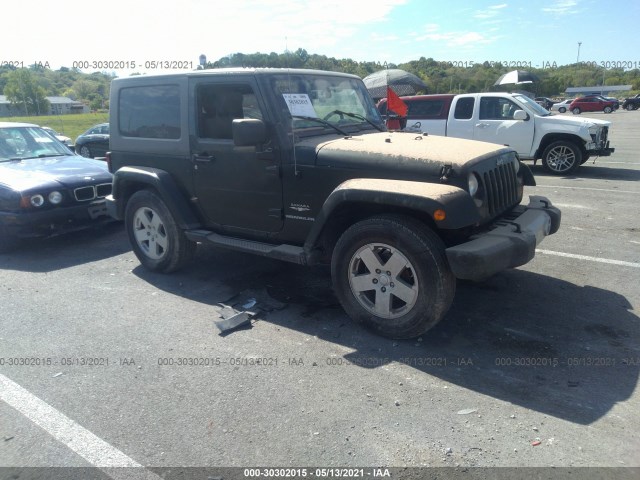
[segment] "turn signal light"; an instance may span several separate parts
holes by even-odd
[[[434,211],[433,216],[434,220],[437,221],[441,221],[445,220],[446,216],[446,215],[445,211],[441,209],[438,209]]]

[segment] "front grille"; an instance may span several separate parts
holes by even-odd
[[[113,184],[109,183],[92,186],[87,186],[81,187],[74,189],[74,196],[77,201],[88,201],[93,200],[97,198],[103,198],[110,194],[112,189],[112,185]]]
[[[108,184],[101,184],[96,186],[96,196],[99,198],[103,198],[110,194],[112,189],[112,184],[110,183],[106,183]]]
[[[487,204],[490,216],[494,217],[498,215],[519,202],[518,193],[518,182],[513,161],[506,164],[500,165],[493,169],[483,174],[483,181],[486,194]]]

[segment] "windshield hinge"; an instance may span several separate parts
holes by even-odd
[[[449,178],[453,173],[453,169],[452,164],[446,164],[441,167],[440,176],[440,181],[442,182],[446,182],[450,179]]]

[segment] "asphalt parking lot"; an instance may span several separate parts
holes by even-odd
[[[568,471],[578,478],[637,478],[640,466],[640,218],[636,201],[640,192],[640,112],[619,111],[612,114],[583,114],[612,121],[611,142],[616,154],[587,163],[572,177],[547,176],[540,165],[532,166],[538,185],[525,193],[547,195],[563,212],[562,230],[542,243],[535,259],[526,266],[497,275],[484,283],[459,282],[454,306],[441,324],[419,340],[396,342],[375,336],[350,322],[333,295],[327,270],[301,267],[232,252],[201,248],[192,267],[170,276],[149,273],[137,264],[121,224],[27,244],[0,259],[0,432],[0,478],[72,478],[120,478],[125,471],[109,467],[147,467],[139,478],[174,478],[187,467],[206,467],[211,470],[192,471],[192,478],[209,478],[223,467],[363,467],[371,477],[370,467],[454,467],[437,474],[474,473],[474,467],[542,467],[538,473]],[[251,327],[221,337],[215,325],[222,303],[244,302],[253,297],[263,309]],[[21,467],[101,467],[103,471],[23,469]],[[29,365],[11,364],[10,359],[28,359]],[[240,479],[255,476],[238,469]],[[578,467],[600,468],[575,472]]]

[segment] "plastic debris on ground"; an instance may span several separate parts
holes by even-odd
[[[265,291],[247,290],[233,296],[225,301],[217,304],[222,308],[219,314],[220,320],[215,322],[220,334],[224,335],[241,328],[252,328],[252,320],[257,320],[259,315],[286,308],[287,304],[278,301],[269,296]]]

